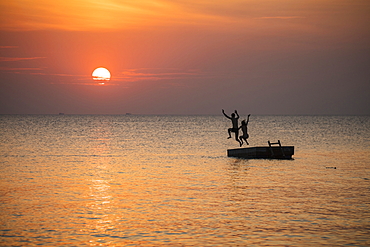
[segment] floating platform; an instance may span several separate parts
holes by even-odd
[[[233,157],[249,159],[292,159],[292,155],[294,155],[294,146],[281,146],[280,140],[276,143],[274,143],[268,142],[269,146],[251,147],[246,148],[228,149],[227,152],[228,157]],[[279,144],[279,146],[271,146],[275,144]]]

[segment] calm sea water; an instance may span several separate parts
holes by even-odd
[[[227,138],[227,130],[230,126],[230,121],[222,116],[131,116],[65,115],[61,116],[45,115],[1,115],[0,120],[0,246],[249,246],[370,246],[370,116],[251,116],[249,126],[250,146],[267,145],[267,141],[281,140],[282,145],[295,145],[294,160],[247,160],[226,157],[226,149],[239,147],[237,141]]]

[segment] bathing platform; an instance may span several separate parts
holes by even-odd
[[[280,140],[277,141],[279,142],[273,143],[269,141],[268,142],[268,146],[242,148],[232,149],[228,149],[227,152],[228,157],[233,157],[251,159],[292,159],[292,155],[294,155],[294,146],[282,146]]]

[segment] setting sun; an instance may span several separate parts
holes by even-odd
[[[104,81],[109,81],[111,77],[109,70],[103,67],[98,67],[100,68],[97,68],[93,71],[92,76],[94,81],[98,81],[100,84],[104,84]]]

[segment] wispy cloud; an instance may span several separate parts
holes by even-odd
[[[151,80],[155,81],[160,80],[166,80],[177,79],[192,78],[207,77],[207,73],[203,73],[198,70],[192,70],[182,71],[178,69],[170,69],[148,68],[141,68],[139,69],[129,69],[122,71],[122,73],[116,77],[118,80],[127,81],[132,81],[130,82],[138,81]]]
[[[165,26],[177,24],[182,25],[198,25],[223,22],[227,21],[238,7],[239,0],[235,0],[225,3],[221,0],[213,1],[208,0],[199,2],[194,0],[154,0],[119,1],[109,0],[66,0],[62,1],[38,0],[33,1],[23,0],[9,1],[0,2],[0,6],[4,11],[0,29],[7,30],[38,30],[51,29],[74,30],[111,30],[136,28],[142,26]],[[228,13],[224,15],[225,7],[229,9]]]
[[[265,16],[263,17],[258,17],[254,19],[303,19],[307,17],[301,16]]]
[[[356,15],[356,10],[360,16],[365,16],[364,9],[368,9],[369,5],[368,1],[343,0],[333,5],[330,0],[314,1],[296,1],[292,0],[284,1],[230,0],[141,0],[129,1],[107,0],[32,0],[18,0],[16,1],[0,1],[1,17],[0,30],[22,31],[29,30],[77,30],[81,31],[102,30],[122,30],[152,27],[185,26],[211,27],[219,29],[225,24],[228,28],[235,26],[254,26],[253,19],[272,19],[279,20],[300,19],[313,16],[320,20],[326,19],[328,17],[348,20],[341,14]]]
[[[39,71],[44,69],[42,68],[14,68],[4,67],[0,67],[0,70],[5,71]]]
[[[0,57],[0,62],[8,62],[19,61],[28,60],[43,59],[47,57]]]
[[[124,83],[130,82],[153,81],[163,81],[161,82],[169,81],[165,84],[172,84],[176,82],[175,84],[179,84],[178,82],[183,79],[192,79],[199,78],[214,77],[214,76],[198,70],[187,70],[183,71],[179,69],[173,68],[168,68],[164,69],[160,68],[142,68],[138,69],[129,69],[125,70],[118,74],[112,76],[111,80],[101,83],[92,80],[92,77],[87,75],[64,74],[52,73],[47,73],[41,72],[37,73],[33,72],[24,72],[33,75],[37,74],[46,76],[50,76],[56,78],[49,84],[72,84],[77,85],[110,86],[129,86]]]
[[[154,1],[150,0],[124,1],[94,0],[65,0],[61,1],[37,0],[33,1],[23,0],[17,1],[8,1],[0,2],[3,16],[0,28],[6,30],[33,30],[52,29],[75,30],[85,30],[114,29],[135,25],[149,24],[159,20],[163,20],[166,14],[170,14],[173,9],[171,4],[163,0]]]

